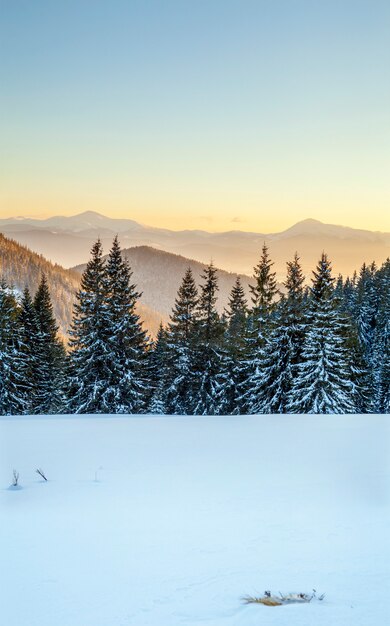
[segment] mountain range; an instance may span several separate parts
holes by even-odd
[[[331,259],[335,273],[350,275],[364,263],[375,261],[380,264],[390,255],[390,233],[375,232],[328,224],[312,219],[304,220],[279,233],[260,233],[237,231],[214,233],[201,230],[189,230],[175,231],[147,226],[130,219],[114,219],[92,211],[88,211],[71,217],[60,216],[43,219],[20,217],[0,220],[0,231],[56,263],[70,267],[86,262],[93,242],[100,237],[105,247],[109,247],[115,234],[119,234],[122,248],[146,246],[206,263],[213,259],[215,265],[227,271],[250,275],[258,260],[263,242],[268,243],[279,281],[284,279],[286,261],[292,258],[295,251],[299,253],[305,275],[310,276],[322,251],[326,251]]]

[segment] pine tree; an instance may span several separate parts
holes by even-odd
[[[165,402],[166,412],[170,414],[192,414],[195,406],[194,390],[195,386],[193,368],[191,367],[195,357],[195,328],[197,319],[198,293],[191,269],[188,268],[180,285],[168,328],[166,364],[166,385]]]
[[[42,275],[41,281],[33,301],[37,331],[36,337],[34,341],[36,349],[36,363],[35,380],[36,386],[34,396],[33,412],[37,414],[54,414],[62,411],[64,407],[64,385],[65,349],[58,337],[58,327],[54,317],[52,304],[46,276]]]
[[[340,315],[336,307],[333,284],[334,280],[331,275],[331,263],[323,252],[312,281],[307,332],[302,351],[302,360],[296,377],[293,382],[289,410],[294,413],[321,413],[325,414],[353,412],[355,408],[352,399],[352,386],[349,378],[347,349]]]
[[[38,321],[36,311],[28,288],[25,288],[20,306],[19,317],[19,324],[20,328],[19,335],[19,341],[21,361],[21,373],[24,383],[25,409],[25,414],[33,414],[37,405],[38,390],[40,382],[40,361],[39,357],[41,353],[41,339],[38,326]]]
[[[374,399],[374,378],[372,369],[367,362],[365,354],[359,339],[356,323],[349,313],[341,308],[340,313],[341,330],[344,338],[347,351],[349,367],[349,376],[352,387],[352,398],[356,413],[360,414],[373,413],[375,408]]]
[[[148,353],[148,378],[149,384],[148,403],[148,413],[164,414],[166,410],[165,406],[166,404],[165,398],[166,392],[167,380],[168,344],[168,334],[161,321],[155,340],[152,343],[151,347]]]
[[[239,414],[242,412],[241,401],[241,388],[244,382],[244,364],[246,357],[247,306],[247,302],[240,277],[238,276],[232,289],[225,314],[226,328],[224,346],[224,351],[221,360],[222,377],[224,381],[219,390],[219,412],[222,414]]]
[[[349,376],[352,387],[352,398],[356,413],[370,413],[373,409],[373,380],[371,368],[367,361],[365,351],[359,336],[357,322],[359,316],[356,307],[356,275],[351,282],[347,277],[345,283],[340,275],[337,280],[334,296],[335,306],[339,312],[340,334],[344,339],[347,352],[349,367]]]
[[[271,270],[273,263],[270,259],[268,249],[265,243],[264,243],[260,260],[258,264],[254,269],[255,284],[250,286],[250,291],[252,295],[252,315],[255,321],[255,326],[261,329],[262,324],[266,322],[268,314],[273,311],[276,305],[275,298],[278,293],[276,278],[276,273]]]
[[[278,293],[276,278],[276,273],[272,271],[273,262],[269,259],[268,246],[264,243],[260,260],[254,271],[255,284],[250,286],[252,305],[248,318],[248,327],[246,335],[246,350],[247,358],[243,365],[243,374],[244,382],[241,388],[241,400],[243,411],[250,413],[261,413],[265,411],[264,399],[262,391],[264,383],[264,367],[267,356],[266,347],[274,322],[273,316],[276,309],[276,297]]]
[[[375,410],[380,413],[390,413],[390,259],[387,259],[383,265],[377,273],[376,280],[376,289],[378,301],[378,309],[376,319],[375,331],[373,338],[372,363],[374,384],[373,399]]]
[[[169,334],[174,340],[180,343],[189,343],[192,335],[196,318],[198,303],[198,291],[193,276],[191,268],[188,267],[183,278],[182,283],[179,288],[172,313],[169,328]]]
[[[107,291],[105,295],[106,319],[109,331],[108,338],[107,353],[110,359],[110,374],[104,394],[104,403],[108,408],[110,413],[140,413],[145,409],[147,392],[146,373],[146,355],[147,339],[138,315],[135,309],[141,294],[136,291],[136,287],[131,281],[132,274],[127,260],[123,259],[118,239],[115,237],[108,259],[106,268],[107,282]]]
[[[202,415],[211,415],[220,413],[220,390],[224,384],[222,363],[223,355],[222,350],[224,326],[216,308],[218,285],[217,270],[211,262],[202,274],[203,282],[201,289],[198,307],[198,317],[196,325],[196,346],[193,365],[195,391],[194,392],[196,401],[194,413]]]
[[[301,360],[302,346],[305,334],[304,278],[297,253],[292,261],[287,263],[286,295],[280,301],[276,309],[274,318],[270,333],[266,340],[266,345],[261,375],[258,380],[258,385],[256,397],[256,402],[252,406],[252,412],[277,413],[286,413],[291,395],[292,383],[297,373]]]
[[[69,396],[69,411],[77,413],[108,413],[111,407],[107,402],[107,397],[106,393],[111,381],[112,355],[112,347],[110,341],[110,319],[107,304],[107,298],[108,286],[102,247],[100,239],[92,246],[91,257],[81,279],[81,286],[78,292],[75,306],[73,323],[70,331],[71,363],[68,392]]]
[[[22,362],[19,347],[19,335],[18,306],[13,292],[2,279],[0,282],[0,415],[13,415],[22,414],[25,410],[25,384],[22,372]]]
[[[368,267],[364,264],[361,269],[356,287],[356,291],[355,310],[359,339],[363,349],[365,359],[371,368],[372,367],[373,349],[376,321],[378,309],[378,299],[375,287],[375,263]]]
[[[118,239],[115,238],[106,264],[103,258],[102,246],[99,239],[93,246],[90,260],[82,277],[81,288],[78,293],[73,324],[71,331],[71,348],[70,407],[78,413],[137,413],[145,410],[146,392],[146,336],[135,308],[140,295],[131,281],[131,272],[127,261],[123,259]]]

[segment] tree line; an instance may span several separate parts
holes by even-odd
[[[390,402],[390,259],[379,268],[373,263],[346,279],[333,277],[329,258],[323,253],[313,274],[310,286],[306,286],[298,255],[287,263],[287,276],[280,293],[267,246],[263,246],[260,259],[254,270],[249,302],[238,277],[233,287],[227,307],[221,316],[217,311],[218,275],[212,263],[204,270],[199,288],[190,269],[184,274],[167,326],[161,325],[156,338],[150,341],[136,312],[140,294],[133,283],[131,270],[116,237],[106,262],[100,240],[94,244],[76,296],[68,350],[59,338],[47,281],[44,275],[33,299],[27,287],[21,297],[3,281],[0,285],[0,414],[109,413],[203,415],[276,413],[389,413]]]

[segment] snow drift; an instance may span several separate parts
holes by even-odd
[[[136,417],[56,417],[0,418],[1,540],[0,622],[6,626],[201,626],[259,626],[378,626],[389,622],[390,614],[386,591],[390,580],[389,515],[390,458],[389,453],[390,422],[386,416]],[[272,609],[261,605],[243,605],[241,597],[262,595],[265,589],[310,592],[314,588],[326,593],[324,602],[293,604]],[[19,472],[19,490],[10,490],[13,468]],[[47,483],[35,472],[39,467],[48,479]]]

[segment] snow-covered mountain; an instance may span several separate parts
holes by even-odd
[[[270,234],[238,231],[215,233],[199,230],[189,230],[175,231],[147,226],[129,219],[115,219],[89,211],[70,217],[54,217],[44,220],[20,217],[0,220],[0,231],[10,236],[53,261],[68,267],[86,262],[92,243],[100,236],[104,245],[109,246],[115,234],[119,234],[122,247],[149,246],[206,263],[212,258],[217,266],[228,271],[250,274],[259,257],[261,246],[265,240],[269,246],[279,279],[284,278],[285,264],[297,250],[300,255],[305,273],[309,276],[323,250],[327,252],[332,260],[335,272],[350,274],[364,262],[382,262],[390,255],[390,233],[375,232],[322,223],[312,219],[301,221],[283,232]]]

